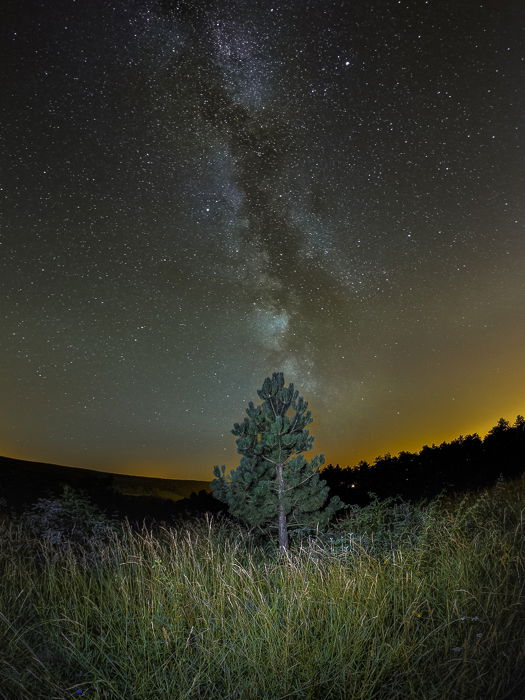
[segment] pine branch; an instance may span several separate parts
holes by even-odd
[[[285,492],[299,487],[300,486],[314,476],[315,472],[312,472],[303,480],[297,484],[286,489],[285,488]]]

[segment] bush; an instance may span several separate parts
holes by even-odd
[[[116,532],[115,522],[108,518],[83,494],[74,490],[70,486],[65,486],[61,495],[53,498],[41,498],[32,505],[29,512],[24,515],[22,519],[27,525],[31,533],[41,541],[52,546],[55,550],[56,556],[60,553],[71,553],[89,559],[98,558],[110,544]]]
[[[331,528],[319,532],[303,530],[294,534],[297,541],[306,538],[333,552],[349,553],[358,550],[363,550],[372,555],[383,555],[400,548],[416,548],[423,544],[429,527],[433,522],[441,501],[439,498],[428,504],[415,504],[405,501],[398,497],[389,497],[381,500],[375,494],[369,493],[371,501],[366,507],[353,504],[346,507],[345,515],[332,524]]]

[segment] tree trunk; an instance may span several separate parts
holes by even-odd
[[[279,547],[279,551],[286,553],[288,549],[288,535],[286,515],[283,502],[284,489],[283,466],[282,464],[277,464],[276,469],[276,474],[278,490],[278,525]]]

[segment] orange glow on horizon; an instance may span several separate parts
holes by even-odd
[[[323,439],[316,439],[313,450],[307,454],[307,459],[318,453],[325,453],[325,464],[338,464],[342,467],[354,466],[363,461],[373,464],[376,458],[389,453],[394,457],[402,451],[419,452],[423,446],[453,441],[457,437],[477,433],[482,439],[501,417],[513,423],[517,415],[525,413],[523,408],[513,404],[511,409],[497,414],[491,412],[491,417],[483,416],[483,419],[463,424],[459,430],[449,429],[435,432],[431,427],[412,435],[405,433],[391,440],[386,436],[376,440],[371,444],[363,441],[354,450],[350,450],[347,444],[341,444],[330,450],[323,448]],[[162,479],[178,479],[210,482],[213,478],[212,470],[213,461],[206,465],[193,463],[189,460],[185,460],[184,467],[177,465],[175,460],[148,463],[144,460],[122,463],[91,463],[85,459],[80,460],[76,459],[37,454],[30,450],[10,449],[6,448],[1,451],[2,456],[24,460],[92,470],[122,475],[128,475]],[[239,463],[233,439],[229,451],[217,462],[226,463],[228,469],[233,468]]]

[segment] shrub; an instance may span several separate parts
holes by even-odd
[[[60,552],[67,553],[72,553],[82,558],[98,559],[107,548],[116,534],[116,527],[114,521],[106,517],[96,506],[91,503],[86,495],[73,489],[69,486],[65,486],[60,496],[49,498],[42,498],[35,502],[27,513],[22,518],[29,528],[31,533],[40,540],[54,548],[57,557]]]

